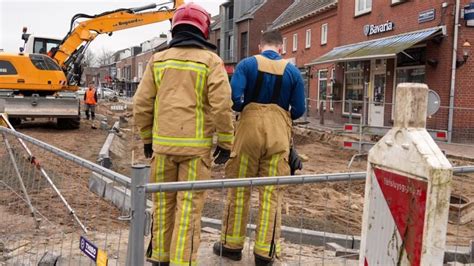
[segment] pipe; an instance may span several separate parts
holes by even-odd
[[[451,69],[451,82],[449,100],[449,104],[448,127],[448,143],[452,142],[453,119],[454,111],[454,104],[455,88],[456,70],[457,52],[458,40],[459,30],[460,0],[456,0],[455,13],[455,20],[453,42],[452,66]]]

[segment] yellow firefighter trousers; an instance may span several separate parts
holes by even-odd
[[[152,230],[152,236],[147,254],[149,261],[158,262],[170,262],[171,265],[195,265],[200,242],[201,220],[201,214],[205,198],[205,191],[181,191],[179,192],[168,192],[154,193],[153,198],[154,207]],[[152,160],[151,175],[151,182],[166,182],[187,181],[204,180],[210,178],[210,154],[199,156],[176,156],[159,154],[155,153]]]
[[[290,171],[288,160],[291,131],[291,119],[288,112],[274,104],[264,104],[250,103],[244,109],[237,127],[234,146],[231,158],[226,166],[226,178],[233,178],[258,177],[289,175]],[[259,209],[256,221],[256,229],[254,253],[267,258],[272,258],[280,255],[280,240],[282,188],[277,186],[266,186],[258,187],[259,197]],[[223,220],[223,224],[221,236],[221,241],[225,247],[232,249],[242,249],[244,243],[248,218],[250,195],[250,188],[229,189]]]

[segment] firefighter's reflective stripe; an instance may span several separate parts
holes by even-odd
[[[270,252],[271,244],[267,244],[261,243],[256,242],[254,248],[256,251],[269,252]],[[279,240],[276,244],[276,254],[280,254],[281,252],[281,246],[279,242]]]
[[[192,266],[197,265],[197,262],[193,261],[192,262],[182,261],[173,261],[175,260],[171,261],[170,265],[175,266],[173,265],[180,266]]]
[[[174,257],[171,261],[172,264],[178,264],[186,261],[183,261],[185,245],[187,237],[192,237],[191,235],[187,236],[189,226],[192,221],[191,216],[192,211],[192,207],[193,191],[185,191],[183,198],[182,214],[179,221],[178,230],[178,238],[177,242],[176,253]],[[197,176],[197,166],[199,158],[191,159],[189,163],[188,174],[188,181],[195,181]],[[191,238],[189,241],[193,241]]]
[[[196,83],[195,87],[196,95],[196,138],[203,138],[204,136],[204,123],[203,102],[203,94],[205,75],[203,72],[198,72],[197,75]]]
[[[165,250],[165,238],[164,234],[166,229],[165,222],[166,224],[166,195],[164,191],[160,193],[156,193],[157,200],[158,201],[154,203],[157,204],[158,214],[155,213],[154,217],[155,219],[155,224],[158,224],[158,236],[155,236],[157,242],[154,246],[159,248],[153,251],[153,258],[155,258],[159,261],[165,261],[169,260],[169,252]],[[165,155],[157,155],[156,158],[157,163],[156,168],[155,182],[159,183],[164,182],[165,178],[164,174],[165,170]]]
[[[235,215],[233,229],[233,233],[232,238],[238,238],[242,240],[244,240],[243,239],[241,235],[241,228],[242,216],[244,208],[244,204],[246,204],[244,201],[244,196],[246,188],[244,187],[239,187],[237,189],[235,205]],[[240,160],[239,171],[238,178],[245,178],[246,176],[248,165],[248,157],[246,154],[242,154]]]
[[[155,85],[159,88],[164,71],[169,68],[180,70],[192,71],[196,73],[197,76],[195,85],[196,101],[196,131],[195,136],[198,140],[204,138],[204,124],[203,97],[204,89],[209,69],[206,65],[199,63],[186,61],[174,60],[168,60],[163,62],[155,62],[154,65]],[[158,103],[159,99],[155,99],[155,116],[158,116]],[[155,132],[158,132],[158,126],[155,126]]]
[[[185,70],[197,72],[202,72],[206,74],[207,75],[209,71],[209,69],[206,65],[201,63],[188,61],[174,60],[167,60],[165,61],[159,62],[155,62],[154,65],[154,69],[161,69],[172,68],[180,70]]]
[[[241,245],[243,244],[245,239],[245,235],[241,236],[235,236],[235,237],[231,235],[221,235],[221,240],[225,242],[225,243]]]
[[[153,136],[154,143],[165,146],[186,147],[211,147],[212,145],[212,138],[187,138],[171,137],[167,137],[156,135]]]
[[[260,226],[259,236],[257,237],[256,244],[262,246],[266,245],[266,238],[268,230],[269,224],[270,213],[271,203],[271,199],[272,193],[275,187],[273,186],[267,186],[264,188],[263,201],[263,206],[261,215]],[[277,154],[272,156],[270,163],[269,172],[269,176],[277,176],[277,168],[279,160],[279,154]]]
[[[163,74],[163,69],[160,69],[158,68],[153,70],[155,83],[155,87],[157,91],[158,91],[160,87]],[[157,98],[155,98],[154,105],[154,116],[157,117],[158,115],[159,99]],[[153,125],[153,132],[158,132],[158,125],[159,127],[158,121],[159,120],[155,119]]]
[[[146,129],[148,130],[144,130],[140,131],[140,137],[143,139],[151,139],[152,137],[152,130],[150,129]]]
[[[218,142],[233,142],[234,140],[234,135],[232,134],[222,133],[218,133]]]

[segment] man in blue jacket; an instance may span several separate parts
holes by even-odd
[[[296,67],[282,59],[280,55],[283,43],[281,34],[275,31],[263,33],[259,47],[262,54],[243,59],[237,66],[231,81],[233,108],[236,112],[241,112],[237,127],[234,145],[229,162],[226,166],[226,178],[237,178],[275,176],[282,176],[291,174],[288,162],[291,135],[292,121],[302,116],[305,111],[305,101],[303,80],[299,71]],[[260,200],[254,251],[256,265],[272,265],[274,258],[280,255],[280,234],[282,189],[277,186],[259,187],[259,196]],[[224,214],[221,241],[215,243],[213,250],[215,254],[224,256],[234,260],[240,260],[245,239],[250,199],[250,188],[238,188],[229,190]]]

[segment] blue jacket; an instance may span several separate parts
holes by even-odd
[[[277,104],[285,110],[290,110],[292,120],[297,119],[303,115],[305,111],[305,101],[304,84],[299,70],[293,65],[288,62],[283,76],[280,96]],[[257,61],[255,57],[250,57],[242,60],[237,66],[231,81],[233,106],[233,110],[241,112],[245,106],[244,99],[251,96],[255,88],[258,71]],[[275,76],[266,73],[263,78],[263,82],[258,101],[258,103],[266,104],[271,103],[275,81]],[[261,54],[269,59],[276,60],[281,59],[280,55],[276,52],[267,50]]]

